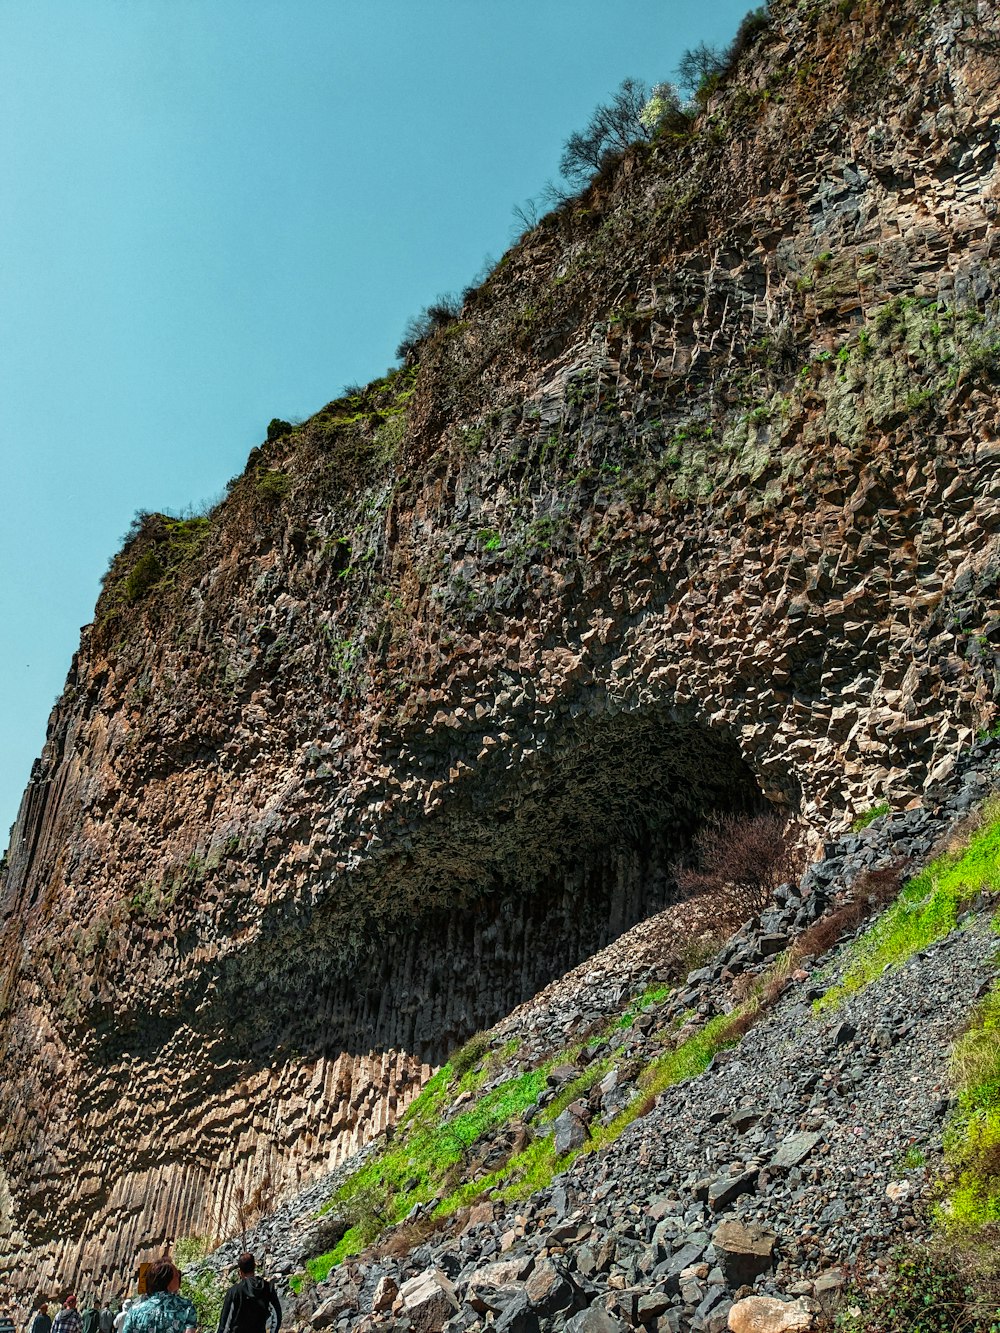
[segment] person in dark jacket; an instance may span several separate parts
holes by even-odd
[[[218,1333],[263,1333],[267,1326],[269,1315],[273,1312],[275,1319],[272,1333],[277,1333],[281,1326],[282,1314],[280,1302],[272,1284],[255,1275],[255,1257],[248,1252],[239,1256],[238,1265],[240,1280],[227,1291],[222,1308]]]
[[[99,1314],[94,1300],[91,1296],[88,1300],[82,1315],[83,1333],[99,1333]]]
[[[52,1325],[52,1320],[48,1313],[48,1308],[47,1303],[41,1302],[31,1326],[31,1333],[50,1333]]]

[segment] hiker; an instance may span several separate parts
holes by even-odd
[[[113,1325],[114,1333],[119,1333],[126,1317],[133,1304],[132,1297],[126,1297],[123,1302],[120,1312],[114,1318]]]
[[[113,1333],[114,1325],[114,1313],[111,1308],[110,1302],[105,1301],[99,1315],[99,1333]]]
[[[188,1298],[180,1295],[181,1272],[169,1259],[162,1259],[151,1264],[146,1273],[146,1299],[131,1306],[121,1326],[121,1333],[194,1333],[198,1323],[197,1309]]]
[[[51,1333],[52,1324],[52,1320],[48,1313],[48,1306],[46,1302],[41,1302],[38,1307],[38,1310],[31,1325],[31,1333]]]
[[[83,1333],[99,1333],[99,1314],[94,1300],[91,1296],[87,1301],[82,1316],[82,1323]]]
[[[255,1260],[253,1254],[245,1253],[238,1258],[239,1281],[227,1291],[222,1308],[218,1333],[263,1333],[267,1326],[269,1314],[273,1311],[275,1319],[273,1333],[278,1333],[283,1318],[280,1302],[273,1285],[255,1274]]]
[[[52,1324],[52,1333],[82,1333],[82,1321],[77,1308],[77,1300],[75,1294],[71,1293],[65,1297],[63,1306],[57,1313]]]

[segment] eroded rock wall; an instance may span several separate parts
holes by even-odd
[[[670,862],[707,812],[777,802],[818,833],[881,800],[908,805],[995,716],[1000,446],[997,436],[997,20],[990,5],[782,4],[687,138],[638,150],[527,236],[402,372],[338,402],[256,450],[227,500],[205,521],[149,517],[117,560],[55,712],[13,836],[3,883],[2,1272],[18,1288],[127,1270],[136,1255],[181,1234],[225,1231],[262,1185],[286,1193],[387,1123],[448,1048],[671,899]]]

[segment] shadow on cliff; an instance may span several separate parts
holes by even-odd
[[[228,958],[194,1014],[149,1016],[129,1032],[108,1033],[106,1055],[154,1054],[180,1023],[211,1030],[234,1058],[257,1069],[280,1065],[290,1058],[405,1051],[435,1065],[474,1031],[489,1025],[644,918],[677,900],[677,890],[668,868],[706,817],[716,811],[750,811],[767,804],[730,734],[708,728],[674,709],[576,715],[526,763],[484,769],[416,832],[385,844],[360,870],[314,884],[311,904],[285,896],[270,909],[259,934],[246,948]]]

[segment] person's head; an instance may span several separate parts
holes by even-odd
[[[39,1314],[47,1314],[48,1307],[48,1303],[44,1301],[39,1304],[38,1309]]]
[[[77,1305],[77,1298],[75,1294],[71,1293],[65,1297],[64,1305],[69,1308],[75,1309]]]
[[[247,1252],[240,1255],[237,1264],[240,1274],[245,1277],[254,1274],[256,1265],[254,1257],[251,1253]]]
[[[122,1311],[126,1312],[131,1309],[133,1302],[132,1297],[125,1297],[122,1303]]]
[[[162,1259],[151,1264],[146,1274],[146,1287],[148,1295],[160,1292],[174,1292],[179,1289],[181,1276],[179,1271],[169,1259]]]

